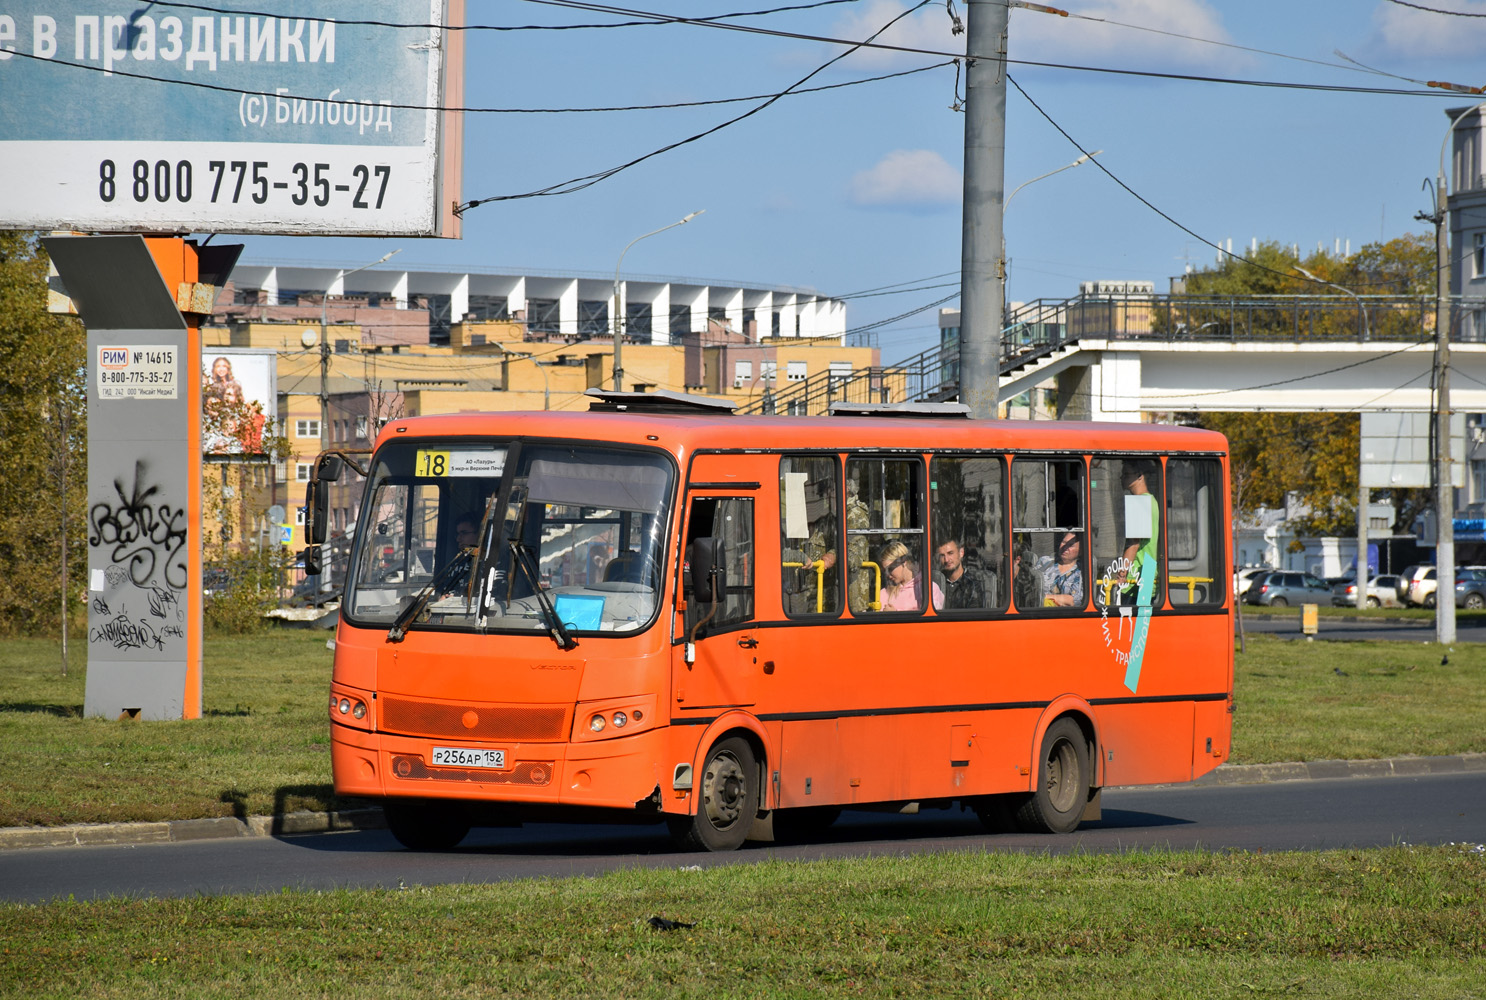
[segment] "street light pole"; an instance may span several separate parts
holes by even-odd
[[[1453,320],[1450,287],[1451,260],[1449,248],[1448,212],[1448,177],[1446,165],[1446,150],[1460,121],[1486,107],[1485,101],[1453,117],[1441,144],[1436,194],[1437,255],[1438,267],[1435,368],[1437,392],[1436,410],[1437,456],[1437,563],[1436,620],[1437,640],[1442,644],[1452,644],[1456,638],[1456,621],[1454,595],[1455,559],[1453,532],[1454,509],[1453,476],[1451,465],[1451,406],[1449,380],[1450,348],[1449,337]]]
[[[375,261],[349,271],[339,272],[337,276],[327,287],[322,297],[322,306],[320,324],[320,423],[321,453],[328,451],[330,444],[329,427],[328,376],[330,352],[327,336],[328,316],[327,312],[330,290],[349,276],[386,262],[392,257],[401,252],[400,248],[387,253]]]
[[[623,325],[620,313],[620,274],[623,260],[629,249],[642,240],[686,223],[704,213],[706,210],[699,210],[688,214],[678,221],[637,237],[626,246],[619,256],[614,277],[612,318],[613,334],[613,363],[612,378],[614,391],[622,391],[623,370],[622,363],[622,347]]]
[[[1295,264],[1293,269],[1312,282],[1334,288],[1352,297],[1357,304],[1362,319],[1363,335],[1362,339],[1370,342],[1370,321],[1364,305],[1357,294],[1344,286],[1320,278],[1301,266]]]

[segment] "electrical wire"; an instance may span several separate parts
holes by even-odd
[[[506,32],[536,30],[574,30],[663,25],[676,20],[665,15],[644,13],[641,20],[595,24],[549,25],[538,24],[516,25],[452,25],[423,22],[396,22],[367,19],[349,19],[300,15],[293,19],[307,22],[354,26],[384,27],[398,29]],[[765,16],[859,2],[859,0],[818,0],[812,3],[753,11],[741,11],[685,20],[691,23],[701,23],[736,18]],[[218,6],[161,0],[155,0],[153,6],[180,8],[220,14],[275,18],[284,17],[282,13],[234,8],[228,9]]]
[[[924,285],[884,291],[855,293],[851,295],[838,296],[834,297],[839,300],[847,300],[900,294],[949,287],[959,287],[960,281]]]
[[[1486,17],[1486,13],[1449,10],[1432,7],[1410,2],[1406,0],[1386,0],[1396,5],[1421,11],[1444,15],[1461,17],[1476,18]]]
[[[582,191],[654,157],[699,140],[746,119],[766,109],[829,67],[852,53],[864,43],[860,43],[834,56],[789,87],[747,111],[710,128],[637,157],[617,166],[521,194],[493,196],[469,201],[455,207],[455,214],[460,215],[482,204],[535,197],[546,197]],[[910,7],[891,19],[868,39],[876,38],[900,20],[935,0],[921,0],[918,4]]]
[[[947,277],[958,276],[961,272],[957,269],[953,271],[915,279],[878,286],[849,293],[834,297],[840,299],[849,298],[914,284],[922,282],[932,281]]]

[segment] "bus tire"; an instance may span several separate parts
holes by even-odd
[[[1039,758],[1037,788],[1030,798],[1016,811],[1017,826],[1025,832],[1070,833],[1079,826],[1088,801],[1091,778],[1090,758],[1088,744],[1080,726],[1071,718],[1064,717],[1057,720],[1049,727],[1044,737]]]
[[[469,833],[471,825],[459,808],[447,804],[412,801],[390,801],[384,804],[384,813],[389,831],[402,846],[413,851],[445,851],[456,847]]]
[[[708,752],[696,790],[698,801],[696,815],[668,816],[667,821],[673,839],[683,850],[721,852],[736,850],[745,840],[757,815],[760,789],[757,764],[751,747],[745,738],[734,736],[717,742]]]

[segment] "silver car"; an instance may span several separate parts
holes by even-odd
[[[1323,580],[1308,573],[1293,571],[1275,571],[1261,577],[1255,577],[1246,596],[1246,603],[1264,606],[1281,607],[1311,603],[1321,603],[1329,601],[1332,595],[1331,587]]]
[[[1397,596],[1398,581],[1397,575],[1382,575],[1368,579],[1365,603],[1367,608],[1390,607],[1398,607],[1402,605]],[[1341,581],[1332,586],[1332,605],[1340,607],[1356,607],[1356,581]]]

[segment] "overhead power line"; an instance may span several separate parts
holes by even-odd
[[[1451,16],[1473,18],[1486,18],[1486,13],[1451,10],[1427,6],[1402,0],[1388,0],[1388,2],[1404,7],[1426,12]]]

